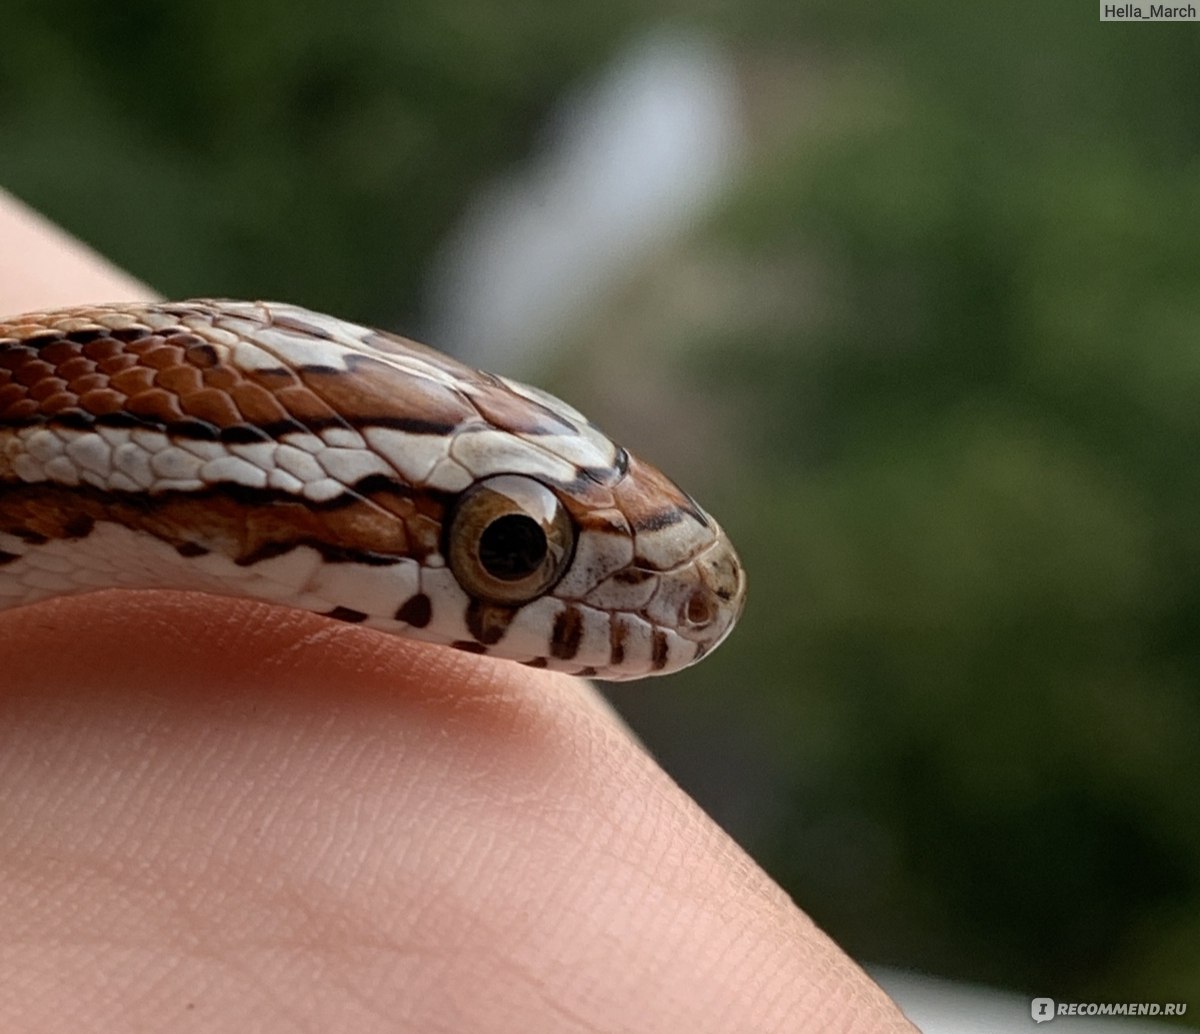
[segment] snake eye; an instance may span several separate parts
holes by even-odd
[[[541,482],[518,475],[501,475],[482,481],[468,489],[457,505],[450,520],[447,543],[448,564],[463,589],[472,596],[492,603],[515,605],[526,603],[544,593],[561,578],[571,558],[575,536],[573,524],[557,496]]]

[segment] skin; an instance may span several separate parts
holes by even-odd
[[[47,602],[0,616],[0,1028],[7,1031],[508,1032],[910,1031],[896,1007],[663,772],[589,686],[571,678],[385,636],[309,615],[186,594],[105,594]],[[151,292],[12,200],[0,194],[0,311],[151,297]]]

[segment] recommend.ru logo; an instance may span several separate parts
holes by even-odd
[[[1040,1023],[1053,1019],[1055,1015],[1055,1003],[1054,999],[1046,997],[1041,997],[1032,999],[1031,1006],[1031,1016],[1035,1022]]]

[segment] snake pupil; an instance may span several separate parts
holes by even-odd
[[[548,546],[545,532],[536,520],[521,514],[510,514],[498,518],[488,525],[479,538],[479,561],[489,574],[498,579],[509,581],[525,578],[539,569],[546,557]]]

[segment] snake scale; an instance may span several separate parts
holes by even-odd
[[[715,521],[666,477],[613,442],[573,408],[538,389],[473,369],[418,343],[287,304],[196,299],[184,302],[95,305],[0,319],[0,609],[51,597],[108,588],[171,588],[264,600],[389,632],[542,667],[616,681],[675,671],[703,657],[728,634],[742,608],[746,580],[735,552]]]

